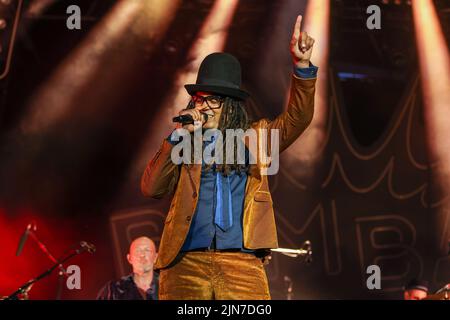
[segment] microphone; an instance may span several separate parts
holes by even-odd
[[[81,241],[80,244],[81,247],[85,250],[92,254],[93,253],[96,251],[96,247],[92,244],[84,241]]]
[[[25,244],[31,229],[34,229],[34,231],[36,230],[36,226],[34,223],[30,223],[22,235],[20,239],[16,253],[16,256],[19,256],[21,253]]]
[[[194,122],[194,121],[191,115],[187,114],[185,115],[180,115],[172,119],[173,122],[181,123],[184,125],[189,124],[193,124]],[[206,113],[202,113],[202,114],[206,123],[208,119],[208,115]]]

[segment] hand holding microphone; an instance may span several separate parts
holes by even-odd
[[[181,111],[180,110],[179,116],[173,118],[173,122],[179,123],[178,127],[182,127],[190,132],[194,132],[194,123],[195,121],[199,121],[203,124],[207,122],[209,116],[205,113],[201,113],[199,110],[195,109],[186,109]]]

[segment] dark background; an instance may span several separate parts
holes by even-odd
[[[450,281],[447,216],[439,214],[442,196],[435,192],[427,158],[420,82],[411,7],[406,0],[396,4],[384,4],[380,1],[335,1],[331,2],[326,137],[322,160],[316,164],[313,178],[304,176],[309,167],[294,156],[301,144],[296,144],[281,157],[281,172],[270,180],[275,205],[280,247],[299,247],[307,238],[313,242],[314,260],[308,267],[299,260],[275,254],[267,268],[273,299],[286,298],[286,276],[292,279],[295,299],[401,299],[401,286],[412,277],[422,277],[430,281],[432,289],[436,290]],[[187,53],[214,1],[182,1],[163,39],[149,55],[145,43],[132,32],[110,47],[95,82],[89,83],[71,102],[71,113],[68,118],[31,134],[22,126],[37,91],[66,60],[115,5],[116,0],[86,1],[53,1],[39,15],[28,12],[32,1],[25,1],[19,24],[9,74],[0,81],[0,274],[0,295],[6,295],[51,265],[35,244],[29,240],[20,258],[14,255],[20,235],[30,221],[36,221],[40,238],[57,257],[80,239],[97,245],[97,252],[92,256],[84,254],[71,261],[82,268],[82,290],[63,291],[64,299],[93,299],[103,283],[130,271],[123,257],[132,238],[146,233],[158,243],[169,199],[158,201],[146,199],[140,194],[139,179],[145,165],[137,160],[149,138],[155,137],[149,149],[144,152],[148,161],[172,128],[170,123],[157,133],[149,130],[158,118],[158,110],[170,95],[176,72],[189,64]],[[288,42],[277,42],[279,14],[288,7],[296,9],[282,13],[287,27],[284,36],[288,40],[297,13],[304,13],[307,1],[281,1],[241,0],[235,13],[224,50],[233,54],[241,61],[244,85],[253,95],[251,111],[254,117],[273,117],[283,110],[291,70]],[[31,288],[31,299],[54,299],[57,281],[56,273]],[[377,3],[382,7],[383,25],[381,30],[368,30],[365,25],[367,5]],[[366,288],[366,266],[377,263],[382,269],[382,291],[371,291]],[[81,31],[66,29],[66,6],[77,3],[83,14]],[[444,1],[435,1],[443,31],[449,42],[449,5]],[[135,71],[118,80],[121,94],[106,85],[111,78],[122,76],[114,71],[118,63]],[[280,58],[275,65],[264,63],[261,57],[267,50]],[[94,110],[89,117],[85,110]]]

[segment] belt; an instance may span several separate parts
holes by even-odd
[[[198,248],[187,251],[185,252],[243,252],[242,250],[238,248],[228,249],[223,249],[211,248],[205,247],[207,248]]]

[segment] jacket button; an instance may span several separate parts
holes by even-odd
[[[187,222],[191,221],[191,216],[187,216],[186,219]]]

